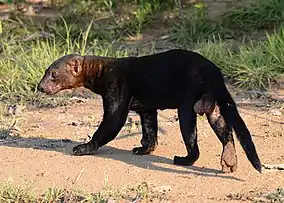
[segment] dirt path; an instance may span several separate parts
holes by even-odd
[[[60,188],[67,188],[78,189],[88,192],[95,192],[100,190],[106,183],[115,187],[139,184],[144,181],[156,188],[161,186],[171,189],[165,193],[168,198],[175,202],[221,202],[232,201],[239,202],[238,198],[247,201],[258,194],[273,191],[278,187],[284,187],[284,171],[264,171],[262,175],[252,168],[238,142],[236,144],[238,159],[238,171],[232,174],[222,174],[219,165],[221,150],[221,145],[203,116],[198,118],[198,133],[201,156],[194,166],[184,167],[173,165],[173,156],[186,154],[179,130],[178,122],[174,120],[175,111],[167,110],[159,113],[159,147],[152,155],[142,156],[136,156],[132,154],[131,149],[139,145],[141,136],[141,129],[135,125],[126,125],[118,137],[106,146],[102,147],[95,155],[77,157],[69,155],[73,146],[88,139],[87,134],[91,136],[102,116],[102,108],[100,99],[94,99],[66,106],[50,109],[44,109],[25,112],[21,115],[23,119],[22,123],[19,127],[23,131],[20,138],[1,140],[0,151],[0,177],[1,181],[12,180],[18,183],[30,183],[39,191],[45,190],[49,187],[56,186]],[[251,132],[262,162],[266,164],[277,164],[284,163],[284,123],[284,116],[271,116],[268,111],[250,107],[240,107],[240,111]],[[134,115],[130,115],[134,121],[138,118]]]

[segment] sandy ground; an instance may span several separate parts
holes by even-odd
[[[107,185],[120,188],[130,185],[135,185],[146,182],[154,188],[166,188],[166,198],[174,202],[231,202],[248,201],[261,194],[274,191],[278,187],[284,187],[284,172],[280,170],[264,170],[261,175],[251,166],[238,142],[235,143],[238,157],[238,168],[236,172],[228,174],[223,174],[219,163],[222,150],[221,144],[204,117],[198,117],[198,137],[201,154],[194,166],[184,167],[173,165],[173,155],[186,155],[186,151],[180,134],[178,122],[174,119],[176,111],[172,110],[167,110],[159,112],[159,146],[153,154],[144,156],[133,155],[131,151],[133,147],[140,145],[141,131],[140,126],[126,124],[117,138],[102,148],[95,155],[77,157],[71,155],[72,148],[79,143],[86,142],[95,130],[102,117],[102,107],[100,99],[91,99],[80,102],[74,102],[70,105],[49,109],[41,109],[27,110],[20,114],[21,120],[19,127],[22,137],[8,138],[0,140],[0,177],[1,181],[13,181],[17,183],[31,184],[39,192],[53,186],[82,190],[86,192],[97,192]],[[264,164],[279,164],[284,163],[284,115],[272,116],[269,110],[250,106],[240,106],[239,111],[251,132],[260,157]],[[130,116],[134,122],[138,118],[133,112]]]

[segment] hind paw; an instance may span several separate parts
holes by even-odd
[[[237,165],[230,166],[226,164],[226,162],[222,163],[221,162],[222,168],[223,173],[228,173],[235,172],[237,168]]]
[[[235,148],[233,144],[231,143],[227,143],[224,147],[221,159],[222,172],[227,173],[233,172],[237,170],[237,158]]]
[[[193,157],[185,156],[187,157],[174,156],[174,163],[175,165],[188,166],[193,165],[198,158],[199,157]]]

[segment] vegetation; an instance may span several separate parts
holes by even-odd
[[[251,5],[247,6],[239,7],[231,11],[224,16],[224,24],[229,27],[239,29],[243,29],[246,31],[253,31],[261,29],[273,29],[278,27],[283,21],[284,15],[283,11],[284,9],[284,5],[283,1],[279,0],[267,0],[269,1],[261,0],[253,1]]]
[[[269,194],[265,195],[265,198],[271,202],[280,203],[284,201],[284,189],[282,188],[277,188],[276,191]]]
[[[255,2],[250,6],[237,8],[224,14],[223,18],[218,22],[212,22],[208,19],[204,10],[205,6],[201,4],[197,4],[192,10],[186,20],[175,26],[172,30],[172,39],[185,47],[193,47],[198,51],[216,63],[227,77],[232,78],[236,85],[243,88],[268,88],[274,81],[284,73],[284,69],[281,64],[283,59],[284,37],[284,27],[282,23],[284,19],[284,2],[280,0],[260,0]],[[262,35],[265,40],[257,38],[249,38],[250,35],[254,36],[254,32]]]
[[[25,186],[16,186],[10,183],[7,183],[0,186],[0,201],[3,203],[55,203],[59,202],[72,203],[91,203],[95,202],[98,203],[102,203],[107,202],[110,198],[116,200],[136,200],[136,201],[141,199],[146,200],[152,193],[146,182],[141,184],[133,187],[126,187],[119,190],[115,188],[108,186],[104,187],[100,192],[94,194],[90,194],[80,191],[61,189],[54,187],[50,188],[44,192],[40,195],[36,195],[36,194],[32,192],[32,188]]]
[[[16,186],[9,182],[0,185],[0,199],[1,203],[58,203],[62,202],[69,203],[98,203],[113,202],[110,200],[123,200],[131,202],[136,202],[142,200],[146,202],[155,200],[156,198],[160,200],[167,199],[163,195],[154,190],[154,191],[144,182],[138,185],[130,187],[125,187],[119,190],[115,188],[108,186],[104,187],[100,192],[91,194],[82,191],[78,191],[70,189],[60,189],[56,187],[49,188],[44,192],[40,194],[33,193],[34,188],[27,186]],[[270,193],[258,195],[249,196],[249,199],[255,202],[271,202],[280,203],[284,201],[284,192],[283,188],[277,188],[277,190]],[[230,195],[230,199],[241,200],[247,200],[248,197],[241,195],[234,196]]]
[[[36,91],[37,84],[47,66],[53,61],[64,54],[76,52],[82,54],[94,54],[102,56],[123,57],[131,55],[143,55],[155,52],[155,37],[150,38],[152,46],[148,51],[130,45],[133,39],[139,39],[146,33],[154,33],[155,29],[167,30],[163,34],[168,37],[166,42],[180,47],[199,52],[210,59],[219,66],[226,77],[231,79],[235,85],[245,89],[267,89],[280,78],[284,76],[284,0],[254,0],[250,6],[241,6],[223,15],[219,21],[209,21],[206,10],[206,4],[184,5],[183,9],[179,4],[179,0],[87,0],[83,1],[61,0],[54,5],[61,14],[53,13],[52,18],[30,17],[24,16],[18,11],[13,11],[8,19],[2,20],[0,15],[0,129],[2,138],[9,135],[16,118],[2,117],[8,105],[21,102],[28,103],[41,107],[52,104],[53,98],[43,96]],[[0,187],[0,202],[105,202],[110,197],[117,199],[129,198],[129,193],[145,199],[149,194],[149,188],[145,184],[121,192],[109,187],[104,188],[101,192],[94,194],[86,194],[82,192],[52,188],[48,189],[43,195],[37,196],[31,193],[30,188],[20,187],[5,184]],[[283,201],[283,189],[280,189],[266,197],[275,201]],[[11,4],[10,0],[0,0],[2,2]],[[170,47],[164,46],[164,51]],[[1,125],[5,122],[9,124]]]
[[[152,1],[148,0],[130,0],[118,1],[114,0],[86,1],[76,1],[76,3],[66,0],[56,4],[61,15],[53,20],[47,19],[43,22],[38,22],[34,19],[22,16],[16,12],[7,20],[0,21],[0,93],[1,100],[13,102],[28,101],[34,104],[43,97],[36,92],[36,85],[48,65],[54,60],[64,54],[75,52],[83,54],[95,54],[105,56],[121,57],[131,55],[143,55],[153,53],[155,49],[148,51],[135,50],[126,43],[130,36],[139,36],[147,29],[163,27],[168,28],[171,42],[188,49],[197,51],[210,59],[220,67],[225,75],[237,85],[243,88],[269,88],[284,72],[283,64],[284,30],[282,23],[284,19],[283,8],[284,2],[280,0],[258,0],[250,6],[240,7],[227,13],[217,22],[210,21],[207,17],[205,4],[197,4],[188,8],[191,12],[182,13],[176,0],[163,1],[159,0]],[[164,22],[163,11],[175,13],[178,17],[171,21]],[[264,37],[259,39],[253,33],[259,33]]]

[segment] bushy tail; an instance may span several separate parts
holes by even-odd
[[[207,80],[210,84],[211,90],[216,97],[217,103],[219,104],[222,115],[224,115],[225,119],[233,128],[242,147],[245,152],[247,157],[255,169],[261,173],[261,163],[256,151],[254,143],[253,143],[251,135],[245,124],[243,120],[239,114],[237,109],[236,104],[227,89],[225,85],[223,77],[221,71],[214,64],[215,68],[210,68],[209,75],[206,70],[207,74]]]
[[[229,110],[228,112],[229,114],[232,118],[232,125],[235,132],[241,144],[241,145],[245,152],[247,157],[255,169],[259,171],[261,174],[261,163],[256,151],[254,143],[253,143],[251,135],[245,124],[243,120],[239,114],[237,110],[236,106],[229,106]]]

